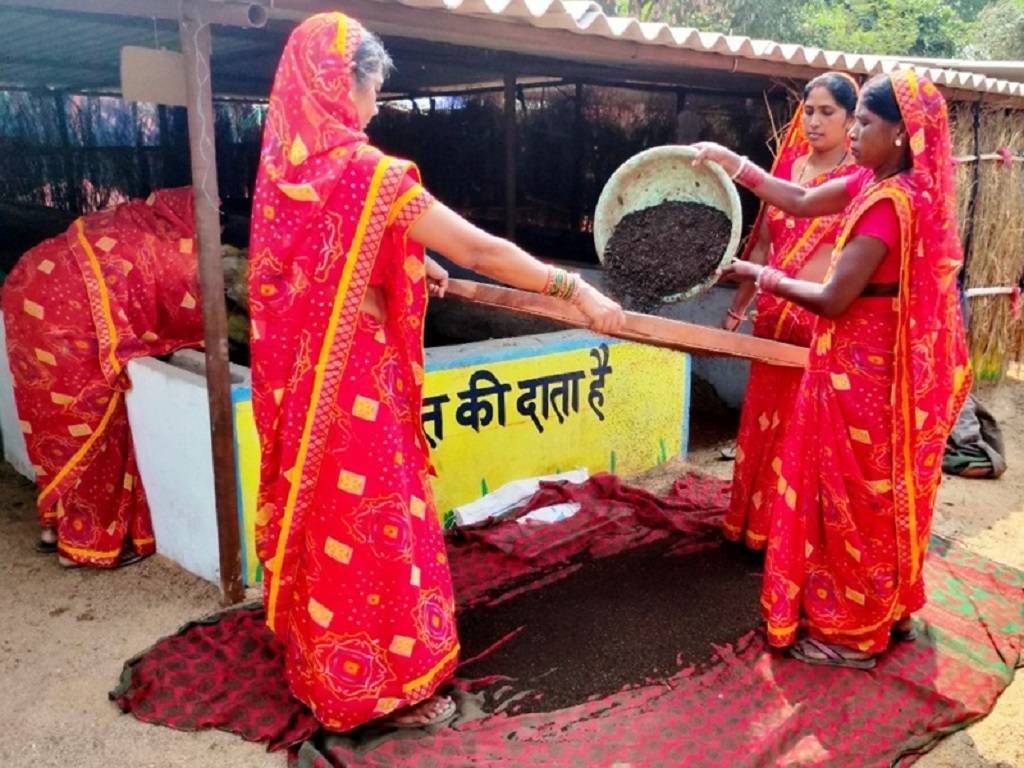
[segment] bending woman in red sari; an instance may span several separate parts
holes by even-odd
[[[776,483],[770,464],[789,418],[803,371],[753,361],[740,422],[730,504],[723,526],[724,537],[757,550],[765,549],[769,530],[769,513]],[[773,167],[773,176],[807,187],[814,187],[860,170],[851,155],[847,133],[852,124],[858,93],[856,83],[844,73],[826,73],[811,80],[804,89],[804,97],[789,125]],[[837,215],[810,219],[794,217],[771,205],[763,205],[742,258],[782,270],[788,276],[816,282],[824,281],[842,219]],[[816,321],[816,315],[776,295],[758,294],[752,328],[754,335],[808,347]],[[740,284],[721,327],[737,331],[755,294],[753,283]]]
[[[124,399],[130,386],[125,367],[135,357],[164,355],[181,348],[202,346],[203,328],[199,300],[191,187],[157,191],[146,201],[133,201],[77,219],[65,234],[47,241],[23,255],[3,285],[2,302],[16,405],[39,490],[37,508],[43,530],[38,549],[58,553],[62,566],[113,567],[152,553],[155,548],[148,507],[136,464]]]
[[[726,149],[705,145],[702,156],[718,160],[765,201],[802,216],[831,214],[848,206],[830,274],[824,285],[795,280],[778,271],[743,262],[731,264],[726,273],[800,305],[821,316],[812,340],[810,359],[781,449],[773,462],[777,483],[762,596],[770,643],[809,663],[869,669],[893,639],[910,639],[914,634],[910,616],[926,602],[922,576],[945,442],[970,387],[970,371],[955,278],[963,262],[956,224],[949,131],[945,101],[932,83],[908,70],[872,79],[863,87],[852,132],[852,152],[871,174],[835,181],[810,191],[772,178]],[[802,617],[807,635],[797,640]]]
[[[254,411],[262,452],[257,524],[257,551],[266,568],[265,601],[268,625],[285,645],[286,677],[292,691],[329,730],[343,731],[386,715],[396,727],[443,723],[454,717],[455,702],[434,692],[449,679],[459,661],[452,588],[442,533],[430,486],[431,466],[420,420],[423,377],[423,319],[428,294],[443,295],[448,275],[424,254],[425,245],[472,269],[524,289],[547,292],[575,302],[599,330],[612,331],[625,320],[620,308],[573,275],[546,267],[510,243],[484,233],[435,200],[421,185],[414,164],[384,155],[369,144],[363,130],[377,111],[376,100],[391,63],[379,40],[345,15],[335,13],[313,16],[293,30],[279,64],[270,101],[254,201],[250,275],[251,335]]]

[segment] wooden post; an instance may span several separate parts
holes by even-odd
[[[138,102],[131,102],[131,112],[134,126],[136,131],[135,152],[136,163],[141,167],[141,178],[143,191],[141,196],[148,196],[153,190],[150,168],[150,153],[148,150],[143,138],[143,130],[139,119]]]
[[[204,325],[206,367],[219,547],[222,596],[226,604],[239,602],[244,596],[241,578],[240,540],[236,501],[235,464],[225,298],[223,280],[214,134],[214,119],[210,65],[211,33],[209,23],[200,18],[196,4],[187,2],[183,5],[179,28],[186,69],[189,137],[199,264],[199,277]]]
[[[583,108],[583,99],[584,93],[582,83],[576,81],[574,92],[574,114],[572,148],[573,154],[573,163],[571,187],[570,215],[571,219],[571,229],[573,233],[580,232],[583,214],[583,186],[585,147]]]
[[[76,183],[77,175],[74,171],[74,161],[67,117],[67,94],[63,91],[54,91],[54,102],[61,142],[62,161],[64,169],[64,176],[67,189],[65,199],[69,206],[70,212],[77,216],[86,213],[82,208],[81,185]]]
[[[505,218],[506,222],[505,233],[508,240],[514,240],[516,231],[516,190],[517,156],[516,107],[516,78],[514,74],[506,72],[504,79],[505,155]]]

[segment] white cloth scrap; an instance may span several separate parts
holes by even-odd
[[[590,477],[586,468],[580,468],[568,472],[538,477],[515,480],[503,485],[499,488],[477,500],[457,507],[453,511],[456,526],[465,526],[472,525],[493,517],[499,517],[523,503],[539,490],[541,481],[566,481],[574,483],[583,483]],[[564,514],[568,510],[563,510],[557,513],[545,514]],[[573,505],[555,505],[556,507]]]

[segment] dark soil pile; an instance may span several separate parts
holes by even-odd
[[[606,246],[604,261],[611,293],[628,309],[644,312],[654,310],[665,296],[683,292],[701,283],[714,273],[723,256],[731,234],[731,221],[722,211],[699,203],[669,201],[634,212],[622,217]]]
[[[732,643],[759,625],[760,558],[744,549],[727,545],[682,556],[671,553],[673,541],[661,541],[610,556],[579,561],[566,577],[492,605],[480,604],[461,613],[458,623],[464,663],[458,673],[461,678],[475,679],[496,676],[496,682],[485,693],[492,711],[497,698],[513,699],[509,714],[553,711],[617,692],[626,687],[669,677],[680,669],[696,664],[712,655],[712,644]],[[530,578],[545,581],[543,573],[532,573]],[[480,659],[472,659],[498,644]]]

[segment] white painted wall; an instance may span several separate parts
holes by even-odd
[[[24,438],[20,425],[14,397],[13,380],[10,370],[2,312],[0,312],[0,435],[2,435],[3,453],[4,458],[20,474],[31,480],[35,479],[35,473],[28,456]]]
[[[214,583],[219,583],[219,556],[207,393],[204,375],[204,354],[191,349],[174,354],[169,363],[147,357],[130,362],[127,370],[133,383],[126,400],[140,473],[150,506],[157,551],[193,573]],[[248,386],[248,369],[232,365],[232,386]]]

